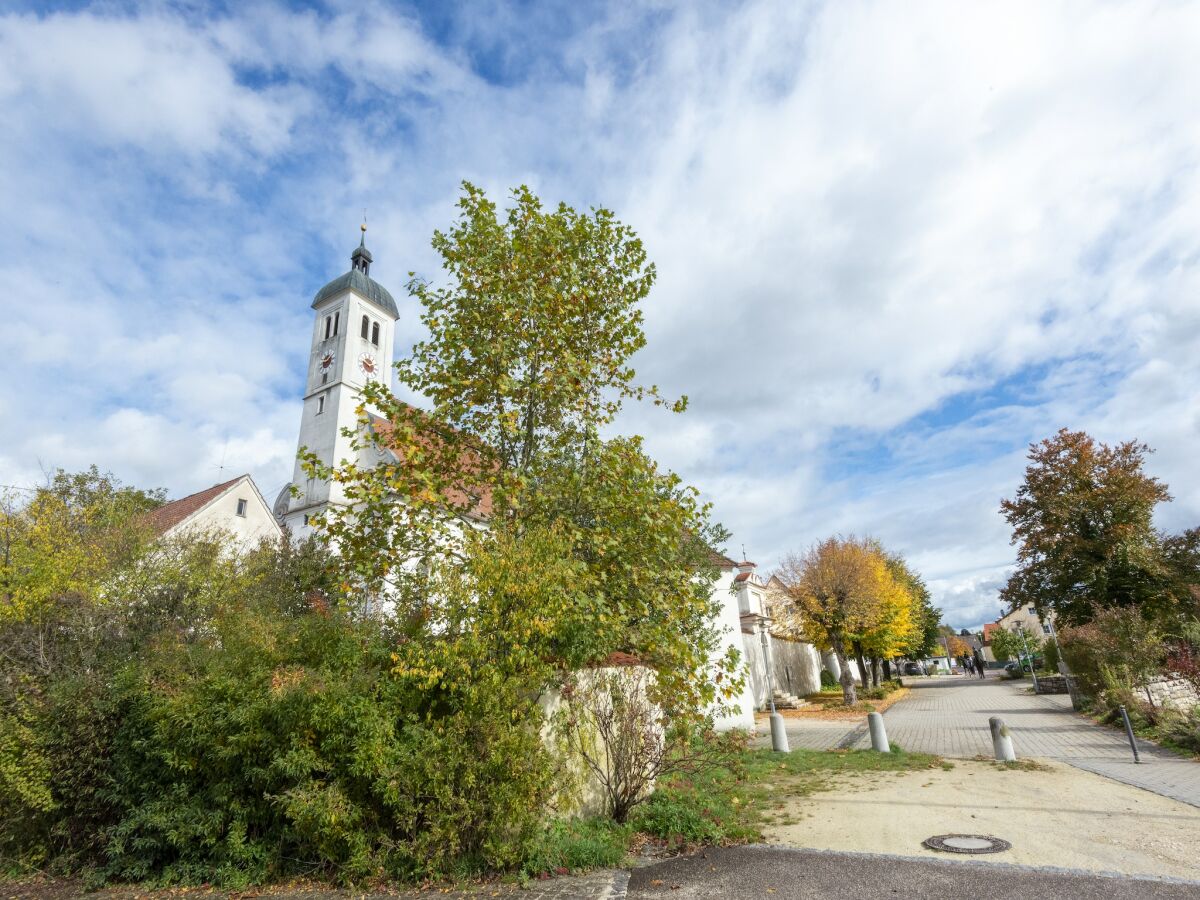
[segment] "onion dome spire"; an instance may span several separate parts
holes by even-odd
[[[373,260],[371,253],[365,246],[365,235],[367,228],[365,221],[361,224],[361,235],[359,247],[355,249],[351,256],[352,270],[361,271],[363,275],[369,275],[370,264]]]

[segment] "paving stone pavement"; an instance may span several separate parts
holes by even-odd
[[[1101,726],[1073,712],[1066,695],[1035,695],[1029,692],[1029,683],[950,676],[905,680],[912,693],[883,713],[889,739],[906,750],[926,752],[954,758],[993,756],[988,719],[998,715],[1009,726],[1017,756],[1054,759],[1200,808],[1200,763],[1177,756],[1140,739],[1137,744],[1143,763],[1135,764],[1124,732]],[[785,720],[790,746],[824,750],[835,746],[869,747],[864,718],[863,724],[797,719]],[[757,743],[763,745],[763,723]]]
[[[570,877],[555,878],[535,883],[513,895],[514,900],[625,900],[630,875],[629,871],[600,870],[586,875]]]

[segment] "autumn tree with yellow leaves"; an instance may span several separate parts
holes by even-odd
[[[784,602],[779,605],[777,615],[780,626],[804,637],[823,650],[832,650],[838,659],[844,702],[849,706],[857,703],[857,691],[847,663],[851,652],[856,656],[863,685],[872,683],[864,660],[870,656],[876,685],[880,661],[898,655],[911,644],[920,627],[920,608],[917,596],[906,581],[896,578],[887,556],[876,540],[851,537],[830,537],[802,553],[787,554],[776,573],[781,583]]]

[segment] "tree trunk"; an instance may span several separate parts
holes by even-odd
[[[842,688],[844,705],[849,707],[857,704],[857,696],[853,679],[850,672],[843,639],[840,634],[833,634],[831,638],[831,645],[839,664],[840,671],[839,682]]]
[[[887,659],[883,660],[884,679],[889,681],[892,680],[892,670],[891,661]]]
[[[854,641],[853,645],[856,661],[860,676],[860,684],[865,688],[870,687],[870,682],[863,651],[862,644],[858,641]]]
[[[873,687],[878,688],[881,682],[881,661],[879,657],[876,656],[871,658],[871,665],[872,683]]]

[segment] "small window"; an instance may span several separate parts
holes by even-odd
[[[321,382],[322,384],[326,384],[328,380],[328,374],[327,372],[323,372],[321,378]]]
[[[379,325],[377,322],[372,324],[372,332],[371,341],[373,345],[378,346],[379,344]]]
[[[324,338],[327,339],[331,336],[332,321],[331,317],[327,316],[325,319]]]
[[[237,508],[236,515],[243,517],[247,516],[246,515],[247,506],[248,500],[239,498],[237,501]]]
[[[369,330],[369,319],[367,315],[362,315],[360,336],[365,340],[368,338]]]
[[[340,310],[339,312],[335,312],[333,322],[333,335],[337,336],[338,332],[340,314]]]
[[[1051,629],[1049,625],[1044,623],[1043,627],[1043,631],[1046,635],[1051,633]]]
[[[319,415],[323,413],[325,408],[325,395],[318,396],[317,413]]]
[[[1027,608],[1030,615],[1036,615],[1036,608],[1037,607],[1031,606]]]

